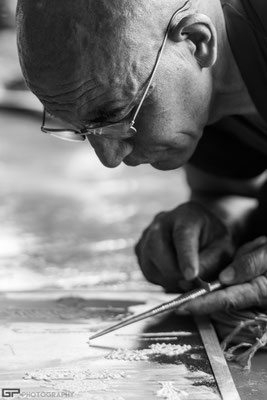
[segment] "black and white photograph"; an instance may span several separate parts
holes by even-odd
[[[267,0],[0,0],[0,399],[147,400],[267,400]]]

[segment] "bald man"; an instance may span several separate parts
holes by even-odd
[[[190,304],[187,310],[198,313],[207,313],[231,307],[240,308],[267,305],[267,245],[265,224],[266,206],[265,172],[267,160],[267,109],[265,97],[267,89],[266,65],[267,61],[267,0],[75,0],[19,0],[17,16],[18,26],[18,46],[22,69],[28,86],[42,102],[46,112],[60,119],[64,125],[61,131],[45,128],[45,113],[42,130],[62,138],[76,140],[88,139],[102,163],[108,167],[116,167],[122,162],[130,166],[148,163],[160,170],[174,169],[186,164],[188,180],[192,190],[192,201],[169,212],[161,213],[145,231],[136,249],[139,262],[146,278],[170,291],[188,290],[195,283],[197,277],[208,280],[218,277],[226,288]]]

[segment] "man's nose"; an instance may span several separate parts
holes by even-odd
[[[127,141],[123,140],[90,135],[92,136],[88,136],[89,141],[94,149],[98,157],[104,166],[111,168],[117,167],[123,160],[126,157],[131,153],[133,149],[133,145]]]

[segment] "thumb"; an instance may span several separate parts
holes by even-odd
[[[219,278],[223,284],[230,285],[240,283],[248,282],[257,277],[266,273],[267,271],[267,249],[266,245],[265,245],[247,254],[243,254],[243,255],[237,258],[220,274]]]
[[[267,237],[263,236],[261,236],[249,242],[240,247],[237,252],[235,258],[237,258],[248,253],[253,251],[267,243]]]

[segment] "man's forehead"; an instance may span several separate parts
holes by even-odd
[[[133,22],[145,26],[149,25],[149,19],[144,25],[144,16],[150,16],[150,19],[157,19],[156,5],[160,0],[148,0],[145,2],[141,0],[57,0],[18,0],[18,20],[26,18],[29,24],[28,25],[36,26],[40,23],[39,27],[41,31],[45,27],[53,28],[56,21],[60,26],[66,21],[72,23],[76,23],[80,26],[84,26],[88,31],[97,33],[100,32],[111,31],[118,34]],[[153,9],[154,13],[150,14]]]
[[[75,67],[74,63],[79,64],[85,62],[94,70],[99,71],[111,62],[116,63],[118,59],[128,57],[130,52],[140,45],[141,31],[153,31],[148,19],[144,22],[144,18],[138,18],[146,12],[145,2],[128,0],[74,0],[23,0],[19,0],[18,13],[18,40],[22,61],[30,69],[37,64],[40,70],[47,65],[49,70],[53,69],[52,63],[58,60],[62,69],[68,67],[67,62],[71,60],[71,64]]]
[[[50,111],[55,106],[51,103],[61,103],[76,102],[76,106],[81,108],[86,103],[90,109],[90,102],[100,104],[105,95],[105,91],[113,91],[113,98],[123,99],[124,104],[135,97],[142,83],[148,76],[154,63],[156,54],[173,7],[175,0],[171,0],[164,8],[160,7],[161,0],[22,0],[18,1],[18,41],[21,64],[27,83],[35,94],[45,103],[51,104]]]

